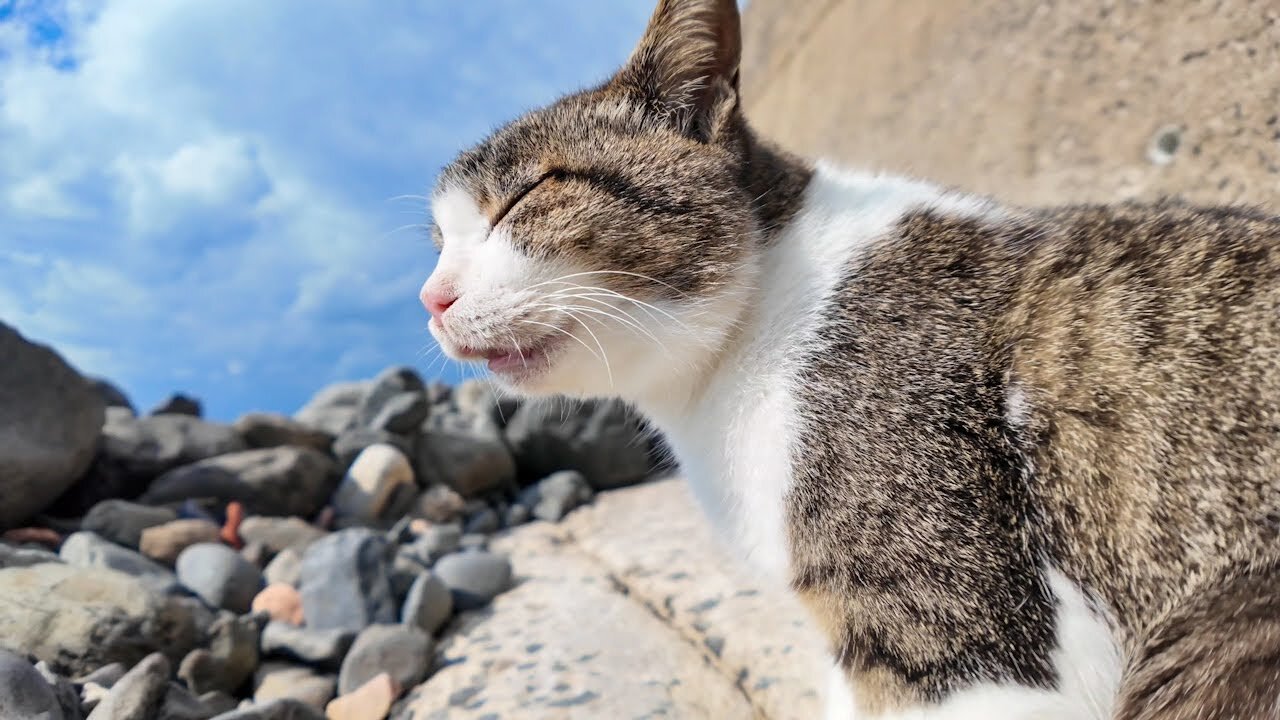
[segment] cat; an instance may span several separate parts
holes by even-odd
[[[440,261],[421,291],[433,334],[451,358],[486,362],[496,380],[520,395],[618,396],[632,403],[665,434],[704,510],[755,566],[797,592],[828,639],[834,661],[828,716],[864,719],[1280,718],[1280,219],[1249,209],[1192,207],[1173,202],[1028,210],[907,178],[860,173],[796,157],[753,133],[739,99],[740,17],[734,0],[662,0],[629,62],[607,82],[522,116],[461,155],[442,171],[430,202]]]

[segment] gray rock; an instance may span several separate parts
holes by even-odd
[[[198,698],[202,705],[210,709],[215,716],[231,712],[237,709],[239,702],[236,698],[226,693],[215,691],[216,692],[204,693]]]
[[[153,416],[166,415],[179,415],[202,418],[202,403],[196,398],[180,393],[176,393],[171,395],[151,410],[149,414]]]
[[[606,490],[640,482],[648,477],[653,469],[649,452],[650,442],[639,419],[619,401],[571,403],[567,409],[542,405],[524,404],[511,418],[504,431],[524,479],[531,482],[562,470],[576,470],[583,474],[595,490]]]
[[[309,448],[281,447],[240,452],[221,456],[170,471],[158,478],[143,497],[143,501],[154,504],[178,502],[193,498],[215,498],[222,502],[240,501],[249,515],[296,516],[311,517],[322,507],[334,490],[338,479],[337,468],[328,456]]]
[[[158,720],[208,720],[221,711],[203,702],[184,687],[175,682],[169,682],[164,699],[159,713]]]
[[[403,504],[395,502],[406,492],[411,493],[410,497],[416,496],[417,490],[412,466],[405,454],[395,447],[387,444],[374,444],[364,449],[351,464],[331,501],[336,514],[336,521],[340,527],[367,526],[380,527],[395,521]]]
[[[355,428],[340,434],[333,444],[332,451],[340,468],[344,470],[350,467],[354,461],[367,447],[378,444],[388,444],[397,448],[408,456],[412,457],[414,450],[414,442],[408,437],[391,433],[386,431],[367,428]]]
[[[395,622],[399,610],[393,596],[390,579],[393,548],[382,535],[366,529],[350,529],[335,533],[311,545],[303,556],[300,589],[307,626],[322,629],[347,629],[358,630],[373,623]]]
[[[221,542],[222,527],[213,521],[199,518],[191,518],[177,520],[147,529],[142,533],[139,545],[140,552],[151,559],[169,566],[173,565],[184,550],[196,544]]]
[[[261,651],[266,656],[292,659],[310,666],[336,671],[349,650],[356,635],[356,630],[341,629],[323,630],[306,627],[298,627],[286,623],[273,621],[268,623],[261,634]]]
[[[473,551],[451,554],[441,559],[435,564],[433,571],[453,593],[454,606],[461,610],[469,610],[485,606],[495,597],[510,586],[512,578],[512,568],[509,559],[503,556],[483,551]]]
[[[487,506],[471,514],[467,519],[463,529],[466,534],[492,534],[501,528],[501,519],[498,513],[492,508]]]
[[[0,529],[18,526],[46,508],[85,474],[93,459],[105,416],[105,403],[94,386],[48,347],[28,342],[14,328],[0,324],[0,409],[0,492]]]
[[[64,720],[81,720],[83,715],[79,693],[74,684],[66,678],[54,672],[43,660],[36,664],[35,668],[49,685],[55,697],[59,709]],[[4,672],[0,669],[0,677],[4,677]]]
[[[415,465],[420,482],[428,486],[443,482],[466,499],[513,487],[516,476],[516,464],[511,452],[495,428],[492,433],[474,433],[440,429],[427,432],[419,437]]]
[[[197,649],[188,654],[183,660],[179,668],[178,676],[186,681],[188,687],[197,694],[218,691],[234,694],[252,674],[259,662],[259,648],[260,632],[256,619],[247,616],[238,617],[229,613],[223,613],[209,630],[211,636],[208,649]]]
[[[144,492],[156,477],[174,468],[221,455],[246,450],[245,442],[230,426],[206,422],[198,418],[180,415],[163,415],[154,417],[138,418],[113,416],[102,426],[100,447],[88,474],[60,499],[54,509],[60,516],[80,516],[100,501],[117,498],[135,498]]]
[[[0,569],[15,567],[28,567],[48,562],[58,563],[62,562],[57,554],[41,548],[25,547],[17,547],[0,543]]]
[[[433,655],[433,642],[427,634],[416,628],[403,625],[373,625],[361,632],[343,662],[338,678],[338,695],[346,695],[383,672],[389,673],[402,688],[411,688],[422,682],[430,668]]]
[[[303,702],[292,699],[281,699],[262,704],[256,704],[216,716],[213,720],[325,720],[324,714],[319,710]]]
[[[110,688],[124,676],[128,669],[124,664],[116,662],[106,665],[76,679],[77,684],[95,683],[103,687]]]
[[[130,415],[136,415],[136,409],[125,393],[118,386],[103,378],[90,378],[89,381],[102,398],[107,408],[118,408],[128,410]]]
[[[236,420],[233,427],[245,440],[250,448],[261,449],[288,446],[305,447],[328,453],[335,436],[328,432],[310,426],[286,416],[272,413],[249,413]]]
[[[430,566],[412,552],[407,552],[406,547],[402,546],[397,549],[393,562],[390,579],[393,597],[402,606],[404,601],[413,585],[422,573],[429,571]]]
[[[90,532],[77,532],[66,538],[60,550],[59,556],[66,564],[76,568],[97,568],[114,570],[135,577],[157,592],[166,593],[179,592],[178,579],[169,569],[147,558],[140,553],[112,543]]]
[[[162,654],[156,653],[148,656],[122,677],[112,688],[106,699],[96,706],[87,720],[151,720],[158,716],[166,696],[171,668],[169,660]]]
[[[48,720],[66,720],[54,688],[41,673],[23,658],[6,650],[0,650],[0,718]]]
[[[458,551],[463,535],[461,526],[455,523],[433,525],[409,545],[404,548],[413,553],[420,563],[429,567],[444,556]]]
[[[263,580],[260,570],[232,549],[224,545],[212,543],[201,543],[189,547],[180,554],[175,565],[178,579],[211,606],[242,614],[249,612],[253,599],[263,586]]]
[[[255,675],[255,683],[254,698],[255,702],[262,703],[280,699],[291,699],[299,701],[321,710],[335,697],[337,681],[334,676],[320,675],[308,668],[280,663],[265,663]]]
[[[273,554],[277,554],[287,549],[292,549],[299,552],[303,551],[312,543],[327,535],[328,532],[297,517],[279,517],[251,516],[244,519],[239,528],[239,535],[245,543],[261,543]]]
[[[442,627],[452,614],[453,604],[451,590],[436,576],[430,572],[424,572],[419,575],[409,591],[402,609],[401,620],[403,624],[415,626],[432,635]]]
[[[408,434],[414,432],[427,417],[431,409],[424,392],[403,392],[389,398],[369,423],[370,428],[398,434]]]
[[[520,502],[532,508],[532,513],[536,518],[550,522],[558,522],[570,511],[590,501],[595,494],[582,473],[570,470],[555,473],[545,478],[535,485],[525,489],[520,496]]]
[[[361,427],[375,427],[374,420],[379,417],[393,400],[406,394],[415,394],[421,396],[425,406],[425,384],[415,370],[405,367],[393,367],[385,370],[376,377],[361,400],[357,417],[357,424]],[[403,429],[398,431],[387,428],[393,432],[407,432],[413,430],[422,420],[421,416],[417,421],[406,425]],[[423,418],[429,408],[424,408]]]
[[[294,416],[294,420],[336,436],[355,426],[359,407],[373,383],[365,382],[350,382],[332,385],[320,391],[301,409]]]
[[[478,533],[469,533],[462,536],[459,543],[459,552],[463,552],[480,550],[484,550],[488,548],[490,535]]]
[[[268,564],[263,572],[267,585],[279,583],[290,585],[296,587],[300,584],[302,560],[302,554],[293,548],[287,548],[277,554]]]
[[[453,404],[463,415],[496,419],[498,408],[498,398],[491,383],[477,379],[472,379],[460,383],[454,390],[452,397]]]
[[[452,523],[462,518],[466,502],[464,498],[446,484],[435,484],[426,489],[418,498],[411,513],[434,523]]]
[[[122,500],[106,500],[95,505],[82,520],[81,529],[98,535],[117,544],[138,550],[143,530],[179,519],[177,512],[169,508],[149,506]]]
[[[510,504],[503,514],[503,521],[504,527],[511,528],[528,522],[531,516],[529,508],[525,505],[519,502]]]

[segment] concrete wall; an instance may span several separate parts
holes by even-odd
[[[913,174],[1020,203],[1054,204],[1176,194],[1200,202],[1245,202],[1280,208],[1280,0],[752,0],[745,16],[744,96],[749,115],[763,133],[806,155],[831,157],[861,167]]]

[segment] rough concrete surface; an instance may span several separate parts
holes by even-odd
[[[832,158],[861,168],[911,174],[1022,204],[1054,204],[1177,195],[1199,203],[1242,202],[1280,209],[1280,8],[1273,0],[1225,0],[1041,2],[1037,0],[803,0],[752,0],[744,18],[743,90],[748,114],[762,133],[807,156]]]

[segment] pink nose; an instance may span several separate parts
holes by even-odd
[[[424,286],[420,294],[420,298],[425,308],[437,322],[443,322],[444,313],[457,301],[458,296],[451,291],[437,288],[429,288]]]

